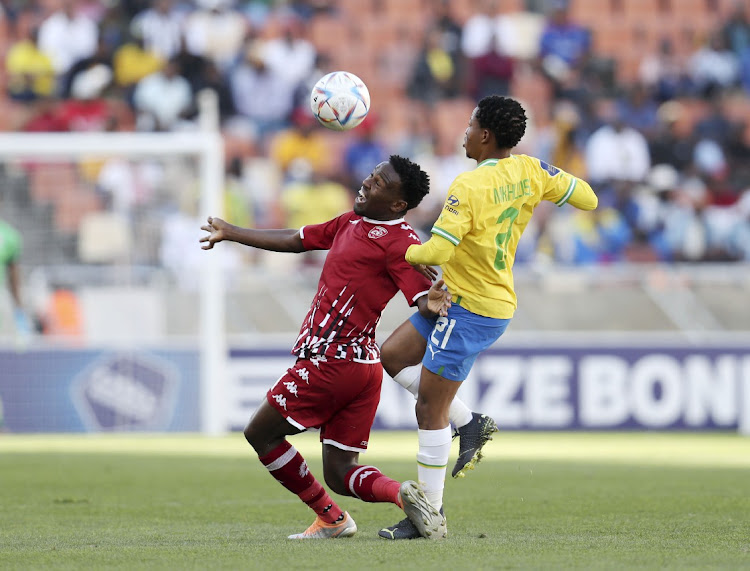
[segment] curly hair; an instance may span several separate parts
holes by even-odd
[[[518,144],[525,133],[527,117],[523,108],[515,99],[495,95],[485,97],[479,101],[477,112],[475,117],[481,127],[488,129],[494,134],[498,148],[513,148]]]
[[[428,193],[430,184],[429,177],[426,172],[422,170],[420,166],[406,158],[396,155],[391,155],[388,160],[400,178],[403,196],[407,203],[407,210],[415,208]]]

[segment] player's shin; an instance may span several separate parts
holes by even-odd
[[[333,523],[343,517],[343,512],[309,470],[303,456],[285,439],[280,445],[264,456],[259,456],[260,460],[272,476],[287,489],[296,495],[306,504],[326,523]]]
[[[381,502],[386,502],[393,503],[401,507],[400,496],[399,492],[400,486],[400,482],[394,480],[381,473],[376,467],[370,466],[355,466],[346,473],[345,480],[348,490],[356,497],[363,501],[372,503]]]
[[[417,455],[418,469],[418,479],[427,498],[434,507],[439,510],[442,506],[446,469],[451,447],[451,430],[449,426],[436,430],[418,430],[419,450]]]

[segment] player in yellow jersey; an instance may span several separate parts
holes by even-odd
[[[409,246],[405,257],[410,264],[441,265],[446,286],[452,297],[448,315],[431,320],[415,315],[396,330],[382,346],[383,364],[392,377],[422,359],[419,382],[413,382],[411,388],[417,391],[416,413],[419,429],[418,478],[429,501],[442,513],[443,489],[451,442],[449,415],[458,389],[467,376],[478,354],[490,346],[504,333],[515,311],[516,303],[512,270],[517,244],[537,205],[544,199],[560,206],[568,203],[582,210],[595,210],[598,201],[589,184],[536,158],[510,153],[526,132],[526,115],[521,105],[513,99],[494,95],[482,99],[471,115],[464,141],[466,156],[477,161],[477,168],[458,176],[452,183],[443,209],[431,232],[433,236],[425,244]],[[488,417],[474,414],[470,424],[476,431],[475,446],[462,434],[461,448],[454,476],[473,466],[495,425]],[[410,539],[419,535],[426,536],[405,520],[380,532],[379,536],[391,539]]]

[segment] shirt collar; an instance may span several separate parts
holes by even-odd
[[[385,221],[370,219],[366,217],[362,217],[362,220],[371,224],[378,225],[395,225],[400,224],[405,222],[405,218],[400,218],[398,219]]]

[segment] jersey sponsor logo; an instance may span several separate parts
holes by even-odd
[[[558,175],[557,174],[561,171],[558,168],[545,162],[540,160],[540,166],[552,176]]]
[[[388,234],[387,229],[381,226],[377,226],[373,228],[368,232],[368,237],[372,239],[377,239],[382,237]]]
[[[447,198],[446,203],[451,206],[457,206],[460,204],[459,199],[454,195],[452,194]]]

